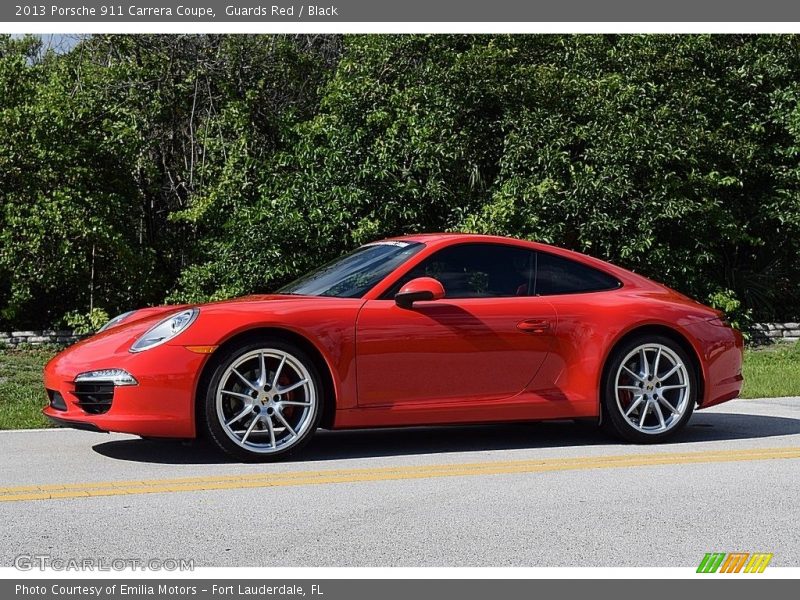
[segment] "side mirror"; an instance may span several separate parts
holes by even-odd
[[[431,301],[444,298],[445,292],[443,285],[436,279],[429,277],[420,277],[412,280],[405,284],[395,296],[395,303],[402,308],[411,308],[414,302],[421,301]]]

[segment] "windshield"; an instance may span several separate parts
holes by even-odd
[[[396,268],[424,247],[423,243],[399,241],[384,241],[365,245],[346,255],[341,257],[279,289],[277,293],[318,296],[332,296],[346,298],[357,298],[362,296]]]

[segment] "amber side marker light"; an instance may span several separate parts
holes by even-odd
[[[210,354],[214,352],[218,346],[185,346],[189,351],[200,354]]]

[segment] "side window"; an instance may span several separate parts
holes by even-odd
[[[572,294],[606,290],[618,288],[621,284],[617,279],[596,269],[589,267],[568,259],[538,251],[536,279],[534,287],[534,294],[541,295]]]
[[[453,246],[441,250],[424,261],[403,277],[383,297],[392,298],[406,282],[418,277],[433,277],[442,283],[447,298],[470,298],[524,296],[531,295],[533,290],[536,254],[532,251],[516,247],[497,244],[476,243]]]

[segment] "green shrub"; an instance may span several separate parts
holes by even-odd
[[[82,313],[75,311],[64,315],[63,321],[65,325],[79,335],[94,333],[109,321],[110,317],[106,311],[100,308],[95,308],[87,313]]]
[[[800,317],[800,35],[402,35],[396,36],[100,35],[88,37],[67,53],[44,52],[37,37],[0,37],[0,327],[39,328],[96,303],[115,313],[169,300],[199,301],[268,290],[337,255],[372,239],[413,232],[474,231],[541,240],[606,259],[658,280],[693,297],[727,306],[732,319],[744,327],[748,319],[790,321]]]
[[[752,310],[743,308],[742,303],[737,299],[732,291],[728,290],[721,290],[708,297],[708,304],[712,307],[724,312],[731,325],[742,332],[746,339],[749,339],[748,330],[753,323],[752,314]]]

